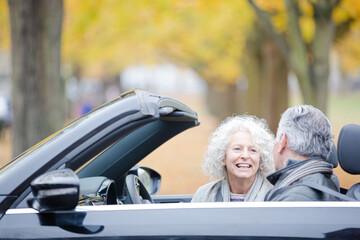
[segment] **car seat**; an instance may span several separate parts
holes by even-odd
[[[339,135],[337,153],[338,151],[338,160],[342,169],[348,173],[353,174],[360,174],[360,125],[353,124],[349,124],[344,126],[341,130]],[[360,182],[350,187],[346,194],[346,195],[360,201]]]

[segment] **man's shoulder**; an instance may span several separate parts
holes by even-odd
[[[336,185],[329,175],[328,177],[328,175],[321,173],[315,173],[302,177],[304,178],[300,178],[298,182],[301,183],[307,183],[307,182],[324,186],[328,187],[334,190],[338,189],[337,188]]]
[[[278,190],[279,192],[273,194],[270,200],[267,201],[315,201],[315,200],[313,196],[313,191],[309,188],[305,186],[290,185],[290,186],[282,188],[283,189]]]
[[[306,185],[307,183],[311,183],[312,185],[316,185],[326,187],[332,190],[337,191],[337,187],[331,178],[322,173],[316,173],[305,176],[297,181],[286,187],[279,189],[277,193],[275,192],[270,201],[328,201],[337,200],[337,199],[325,193]]]

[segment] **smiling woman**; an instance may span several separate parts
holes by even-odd
[[[272,151],[274,136],[270,131],[266,122],[254,116],[242,115],[238,116],[230,117],[223,121],[213,133],[211,137],[206,156],[203,163],[203,170],[214,181],[200,187],[193,197],[192,202],[237,201],[263,201],[265,194],[271,187],[270,183],[266,180],[265,176],[274,171],[274,165],[272,155]]]
[[[232,195],[244,194],[248,192],[252,185],[256,177],[256,174],[259,168],[260,156],[258,148],[254,144],[251,134],[247,131],[239,131],[233,134],[232,134],[230,142],[226,150],[226,157],[224,162],[227,172],[228,181],[230,185],[231,195],[231,200],[233,200]],[[239,199],[239,195],[238,197],[234,199]]]

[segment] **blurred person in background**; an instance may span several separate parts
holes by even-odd
[[[241,115],[237,116],[229,117],[222,122],[212,134],[209,143],[207,152],[202,165],[203,170],[213,181],[200,187],[193,196],[192,202],[216,202],[243,201],[263,201],[266,193],[271,189],[271,184],[266,180],[266,176],[274,171],[273,153],[272,155],[274,137],[265,120],[249,115]]]

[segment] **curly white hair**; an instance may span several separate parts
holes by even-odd
[[[260,163],[259,172],[265,177],[274,171],[273,150],[274,140],[274,136],[267,125],[266,120],[257,118],[256,116],[248,115],[238,115],[229,117],[222,121],[216,129],[211,135],[208,147],[202,166],[203,172],[213,180],[223,179],[226,175],[226,170],[223,164],[226,154],[226,150],[230,142],[231,135],[239,131],[248,131],[251,135],[254,143],[260,152]]]

